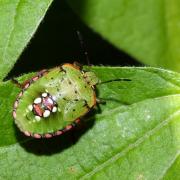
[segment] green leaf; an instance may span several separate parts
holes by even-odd
[[[163,178],[172,179],[178,179],[177,173],[179,172],[180,128],[180,74],[161,69],[149,68],[90,67],[97,75],[101,81],[105,81],[113,79],[126,78],[132,81],[116,81],[109,83],[99,84],[97,87],[97,94],[98,98],[104,99],[107,103],[100,105],[100,109],[92,112],[83,120],[81,125],[76,128],[72,131],[61,136],[50,139],[36,140],[23,137],[15,127],[12,122],[13,120],[11,115],[13,103],[19,90],[10,81],[0,85],[0,99],[1,105],[0,112],[0,130],[1,134],[0,139],[0,177],[3,179],[10,179],[13,177],[20,179],[116,179],[159,179]]]
[[[76,13],[83,19],[86,24],[100,34],[114,45],[119,48],[123,50],[141,62],[149,65],[168,68],[179,71],[180,69],[180,50],[179,46],[180,38],[180,28],[179,24],[180,18],[180,1],[176,0],[171,1],[155,0],[148,0],[140,2],[139,0],[111,0],[111,3],[107,0],[67,0]]]
[[[38,0],[0,0],[0,80],[2,80],[8,73],[11,70],[17,59],[29,41],[32,37],[39,24],[43,18],[48,8],[52,1],[53,0],[42,0],[44,1]]]
[[[173,163],[169,169],[167,171],[164,178],[166,180],[174,179],[178,179],[180,176],[180,156],[178,156],[178,157]]]

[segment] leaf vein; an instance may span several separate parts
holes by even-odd
[[[141,144],[147,139],[159,130],[165,126],[169,124],[168,123],[172,120],[172,117],[179,115],[180,115],[180,110],[178,110],[173,113],[166,119],[162,122],[152,129],[150,130],[141,137],[134,142],[135,143],[130,144],[123,150],[118,153],[114,155],[110,158],[105,161],[103,161],[105,162],[96,167],[91,171],[87,174],[86,174],[79,179],[87,179],[85,178],[90,177],[106,167],[111,164],[118,160],[118,159],[122,157],[131,150],[136,148],[137,147]]]
[[[174,158],[173,158],[171,162],[170,160],[168,167],[164,169],[164,170],[160,178],[158,179],[163,179],[165,177],[166,173],[172,166],[175,162],[176,160],[179,156],[180,152],[178,152]]]

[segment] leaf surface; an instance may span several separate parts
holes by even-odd
[[[179,44],[180,40],[180,28],[179,24],[180,18],[180,1],[176,0],[158,0],[148,0],[141,2],[138,0],[111,0],[111,2],[107,0],[67,0],[76,13],[83,19],[86,24],[100,34],[106,39],[110,42],[117,47],[121,49],[141,62],[152,66],[163,67],[171,69],[178,71],[180,70],[180,48]]]
[[[1,134],[0,139],[0,177],[4,179],[9,179],[13,177],[24,179],[50,179],[54,178],[61,179],[150,179],[178,179],[176,175],[179,171],[180,129],[180,74],[161,69],[151,68],[130,68],[126,67],[122,68],[116,67],[89,67],[94,71],[101,81],[106,81],[114,79],[123,78],[129,79],[131,81],[116,81],[109,83],[99,84],[97,87],[97,97],[107,102],[102,105],[83,119],[82,123],[72,131],[61,136],[50,139],[37,140],[23,137],[13,124],[13,120],[11,115],[13,102],[15,101],[16,95],[20,90],[10,82],[1,83],[0,88],[0,100],[1,104],[0,123],[0,130]],[[27,77],[20,77],[24,79]]]
[[[52,1],[53,0],[42,0],[44,1],[38,0],[0,0],[0,80],[2,80],[8,73],[12,68],[21,53],[26,46],[29,41],[32,37],[34,33],[45,14]]]

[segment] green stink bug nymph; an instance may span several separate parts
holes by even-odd
[[[93,72],[85,72],[81,70],[77,65],[69,64],[63,64],[65,65],[48,70],[44,70],[38,73],[38,75],[32,78],[25,83],[23,87],[14,104],[13,115],[16,124],[23,133],[28,136],[31,136],[35,138],[49,138],[56,135],[59,135],[66,131],[70,129],[79,122],[81,117],[88,113],[96,104],[96,95],[94,89],[99,80]]]

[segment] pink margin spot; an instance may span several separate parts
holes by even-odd
[[[13,111],[13,116],[15,120],[16,117],[16,111]]]
[[[21,97],[23,94],[23,92],[21,91],[18,96],[19,97]]]
[[[45,134],[46,139],[47,138],[51,138],[53,136],[50,134]]]
[[[80,121],[80,119],[75,120],[76,123],[79,123]]]
[[[57,130],[56,135],[61,135],[63,132],[62,131],[58,131]]]
[[[67,127],[66,125],[66,130],[70,130],[73,126],[72,125],[68,125]]]
[[[16,100],[14,104],[14,108],[16,109],[18,105],[18,100]]]
[[[31,136],[31,134],[27,131],[26,131],[23,133],[27,136]]]
[[[32,78],[33,81],[37,81],[39,78],[40,77],[36,76]]]
[[[27,89],[30,85],[30,83],[26,83],[28,84],[25,84],[24,88]]]
[[[41,137],[41,135],[36,133],[36,134],[33,135],[34,138],[40,139]]]
[[[44,69],[39,72],[42,76],[43,76],[49,72],[45,69]]]

